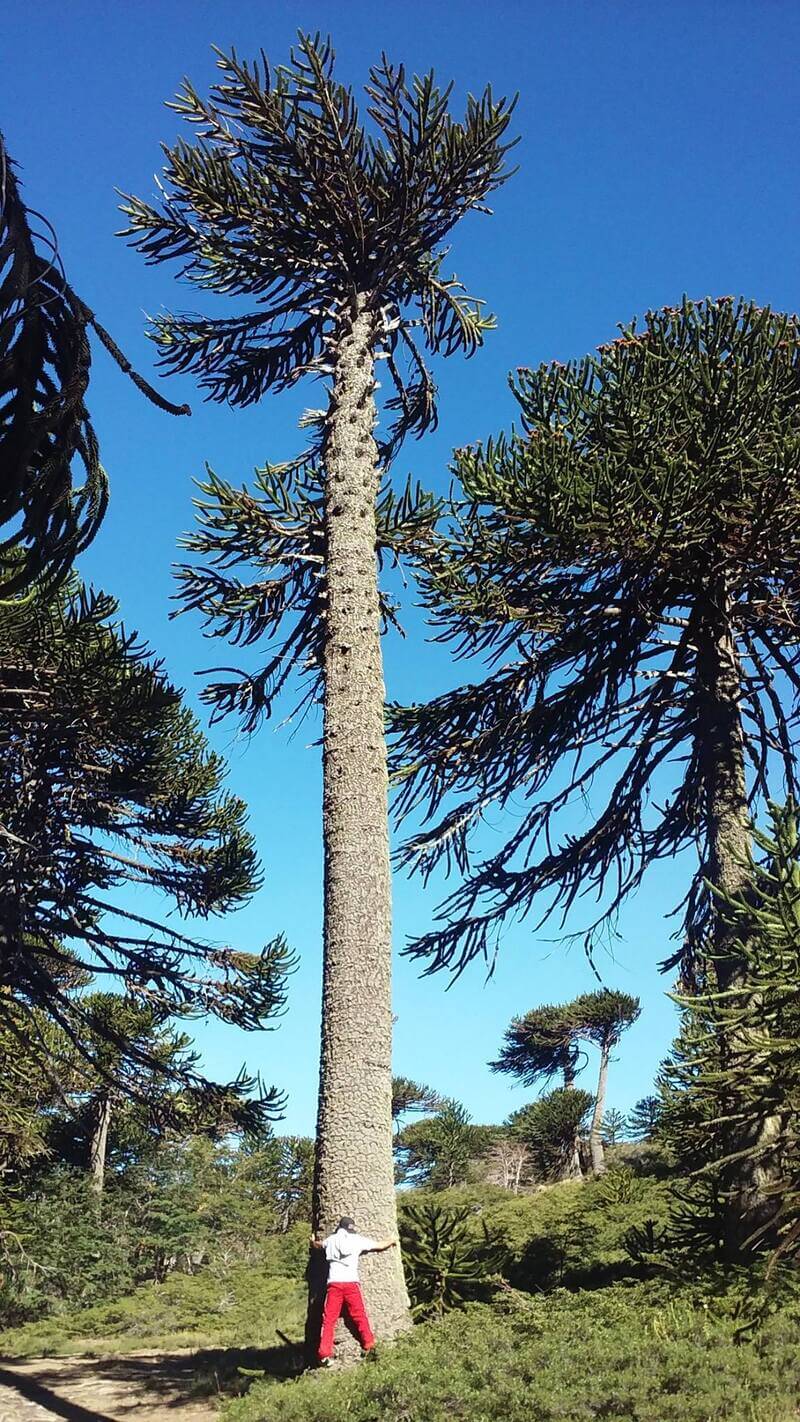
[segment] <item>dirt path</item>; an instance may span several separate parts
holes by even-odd
[[[52,1358],[0,1363],[0,1422],[103,1422],[213,1422],[218,1415],[211,1404],[187,1398],[193,1371],[192,1355],[184,1354],[169,1355],[148,1353],[115,1358]]]

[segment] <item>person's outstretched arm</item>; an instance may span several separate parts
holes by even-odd
[[[312,1235],[310,1240],[310,1244],[312,1248],[318,1249],[322,1249],[324,1246],[324,1241],[316,1236]]]
[[[396,1246],[398,1242],[394,1237],[388,1240],[375,1242],[370,1250],[364,1252],[382,1252]]]

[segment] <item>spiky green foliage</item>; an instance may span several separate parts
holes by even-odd
[[[620,991],[602,988],[593,992],[580,995],[568,1004],[568,1012],[575,1040],[589,1042],[602,1050],[612,1048],[619,1042],[623,1034],[640,1016],[640,1004],[638,998]]]
[[[516,1111],[509,1119],[510,1128],[529,1148],[536,1171],[540,1178],[559,1180],[571,1174],[577,1139],[585,1127],[588,1113],[594,1103],[594,1097],[589,1093],[578,1088],[558,1088]]]
[[[436,422],[435,392],[417,341],[438,352],[474,351],[493,322],[455,278],[443,275],[443,241],[462,214],[481,206],[507,176],[505,136],[513,107],[487,90],[480,99],[469,98],[463,123],[449,115],[450,88],[440,89],[432,74],[406,82],[405,71],[385,58],[371,69],[366,87],[368,131],[351,90],[336,80],[331,42],[301,34],[287,64],[271,67],[265,56],[251,64],[218,52],[221,80],[203,100],[187,79],[172,106],[193,128],[198,139],[166,148],[167,165],[158,207],[133,197],[126,200],[127,234],[149,262],[176,261],[185,280],[217,295],[255,298],[255,309],[234,318],[166,315],[155,320],[154,333],[165,368],[195,373],[212,398],[236,404],[251,404],[270,390],[283,390],[303,373],[324,370],[344,312],[358,291],[383,315],[384,346],[397,418],[388,442],[393,447],[406,432],[421,433]]]
[[[484,1156],[492,1143],[495,1133],[492,1128],[476,1125],[465,1107],[453,1098],[442,1101],[435,1115],[405,1126],[396,1137],[396,1152],[401,1180],[437,1190],[447,1189],[463,1183],[468,1179],[472,1162]]]
[[[628,1133],[633,1139],[645,1141],[650,1140],[655,1136],[659,1125],[661,1108],[661,1101],[659,1095],[649,1095],[639,1099],[629,1113],[627,1120]]]
[[[500,1056],[490,1064],[492,1070],[513,1075],[522,1085],[533,1086],[562,1073],[566,1087],[572,1085],[579,1063],[579,1051],[568,1004],[548,1005],[533,1009],[521,1017],[514,1018],[506,1032]]]
[[[162,1017],[209,1014],[255,1029],[282,1007],[290,958],[280,937],[255,955],[212,946],[187,927],[168,925],[154,918],[142,896],[150,890],[165,897],[182,917],[218,915],[246,901],[260,880],[243,802],[223,790],[224,764],[208,748],[195,720],[146,648],[115,621],[116,605],[105,595],[88,592],[75,583],[56,600],[40,598],[0,607],[0,835],[4,847],[0,867],[1,1004],[15,1004],[2,1021],[11,1034],[19,1033],[17,1010],[28,1013],[20,1044],[50,1077],[58,1074],[58,1060],[49,1057],[37,1028],[36,1012],[44,1012],[101,1073],[105,1067],[90,1043],[104,1038],[120,1055],[114,1074],[118,1086],[137,1094],[136,1066],[160,1066],[125,1029],[94,1014],[74,985],[97,977],[121,988],[131,1009]],[[202,1085],[190,1064],[172,1074],[190,1091]],[[244,1080],[221,1090],[235,1102],[250,1083]],[[261,1098],[265,1110],[277,1105],[274,1092]]]
[[[394,1076],[392,1080],[392,1119],[396,1122],[405,1115],[422,1112],[429,1113],[434,1112],[446,1104],[443,1098],[430,1087],[402,1076]]]
[[[671,1062],[662,1074],[663,1103],[658,1132],[669,1144],[683,1172],[692,1176],[676,1218],[676,1236],[694,1251],[704,1246],[729,1257],[771,1246],[794,1257],[800,1247],[800,1009],[797,986],[800,975],[800,845],[796,809],[791,802],[785,806],[770,804],[769,830],[754,830],[754,841],[764,858],[751,864],[747,893],[723,903],[723,911],[733,923],[744,968],[737,982],[723,991],[718,985],[712,960],[701,992],[679,997],[683,1027]]]
[[[145,394],[162,408],[176,414],[187,412],[166,402],[139,377],[88,308],[69,286],[59,257],[55,234],[48,220],[24,204],[15,169],[0,134],[0,471],[0,595],[6,596],[25,587],[34,578],[58,581],[97,531],[107,505],[108,487],[85,398],[90,377],[91,355],[88,334],[92,328],[123,370],[129,373]]]
[[[209,471],[195,503],[200,527],[182,540],[182,545],[202,560],[177,569],[183,608],[201,611],[208,634],[243,648],[264,645],[268,656],[256,671],[246,673],[232,667],[211,668],[211,674],[227,672],[226,678],[208,681],[201,695],[217,719],[233,712],[251,732],[263,717],[270,715],[275,700],[292,680],[297,688],[296,711],[301,712],[320,698],[326,597],[323,519],[324,475],[312,451],[294,465],[270,466],[256,472],[254,490],[237,489]],[[378,535],[377,550],[379,569],[399,568],[406,557],[430,542],[440,511],[439,502],[410,481],[398,496],[386,484],[377,504]],[[380,593],[382,627],[397,626],[396,607],[387,592]]]
[[[417,1206],[406,1205],[401,1216],[401,1241],[406,1276],[414,1314],[419,1318],[439,1317],[451,1309],[463,1307],[467,1302],[488,1298],[510,1255],[502,1233],[492,1229],[482,1220],[477,1230],[470,1206],[453,1210],[431,1203]]]
[[[653,864],[688,847],[698,852],[677,934],[687,956],[701,947],[714,913],[707,879],[719,873],[713,798],[723,762],[733,784],[745,757],[751,808],[776,780],[793,788],[800,666],[800,322],[747,301],[722,298],[653,311],[591,357],[519,371],[512,386],[521,411],[521,429],[455,455],[464,496],[426,574],[426,599],[441,641],[460,655],[485,654],[492,667],[485,678],[423,705],[393,712],[400,813],[420,812],[426,822],[403,851],[402,861],[429,874],[439,863],[465,876],[443,907],[443,920],[412,947],[431,967],[459,968],[478,955],[492,953],[504,919],[529,912],[568,914],[584,893],[601,896],[589,933],[610,922]],[[472,837],[485,812],[520,800],[525,808],[500,847],[483,860],[473,854]]]

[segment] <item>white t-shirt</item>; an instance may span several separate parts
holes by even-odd
[[[323,1241],[324,1252],[329,1265],[328,1282],[333,1283],[350,1283],[359,1281],[359,1259],[362,1253],[376,1249],[377,1243],[374,1239],[343,1229],[338,1229]]]

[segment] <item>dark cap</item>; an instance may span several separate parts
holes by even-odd
[[[349,1232],[354,1232],[356,1227],[354,1220],[350,1217],[342,1217],[339,1221],[337,1228],[341,1230],[345,1230]]]

